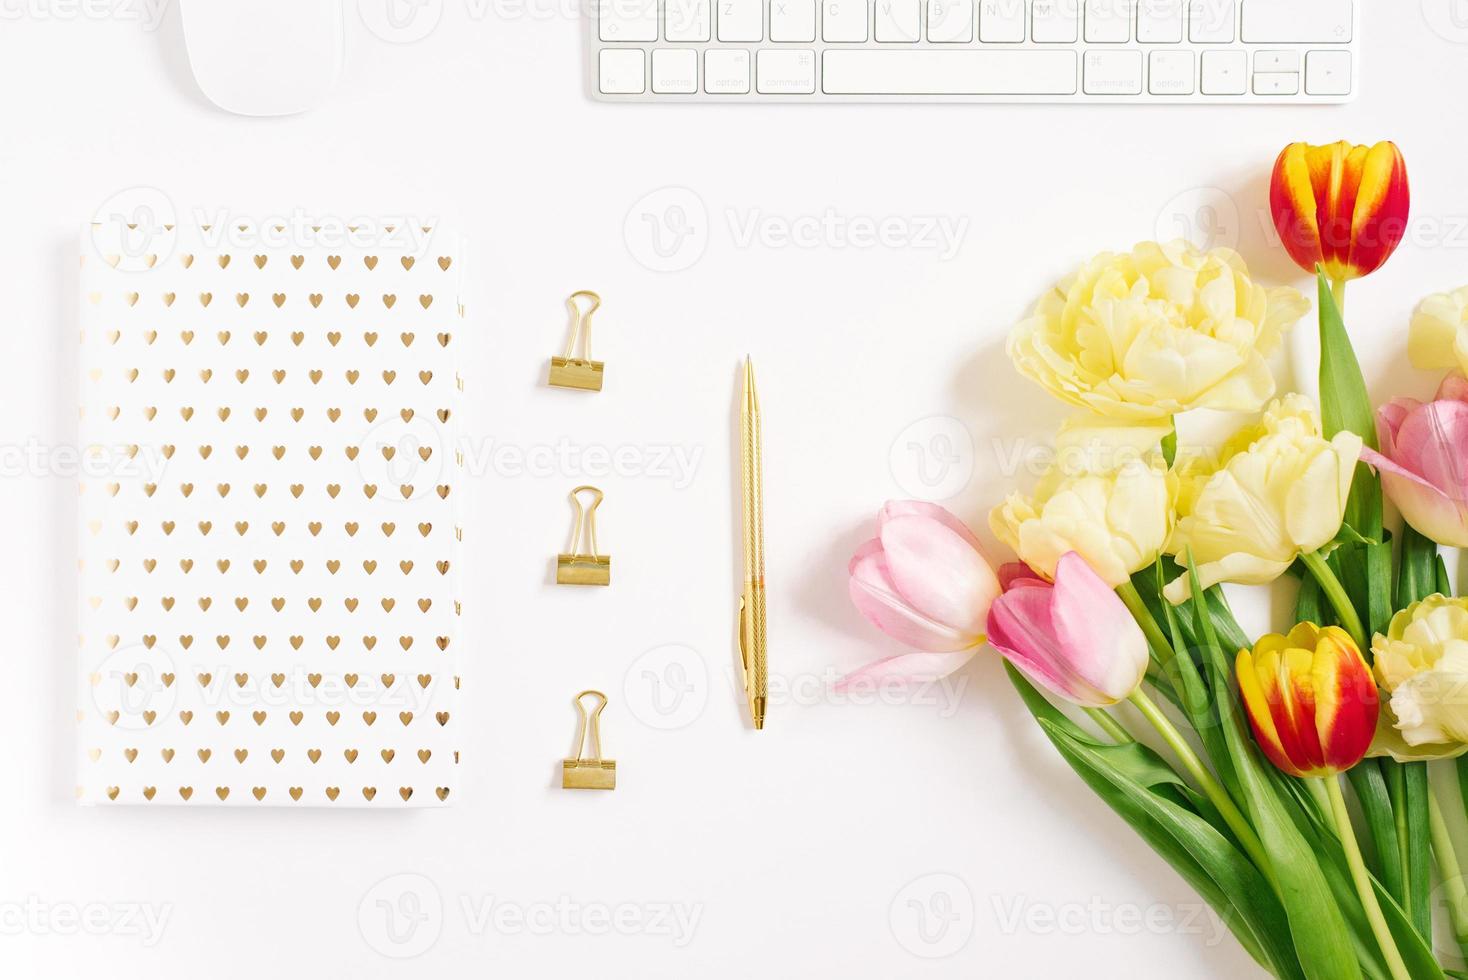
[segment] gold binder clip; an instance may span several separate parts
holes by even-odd
[[[563,789],[594,789],[611,790],[615,789],[616,761],[601,758],[601,748],[599,719],[609,700],[600,691],[586,690],[577,695],[574,701],[581,718],[579,728],[576,757],[563,760]],[[600,703],[589,715],[581,700],[589,695],[593,695],[600,699]],[[591,741],[592,753],[589,758],[585,754],[588,735]]]
[[[597,554],[595,514],[603,499],[603,493],[593,486],[580,486],[571,491],[570,498],[576,513],[570,552],[558,554],[556,580],[558,584],[609,586],[611,557]],[[589,506],[583,508],[579,495],[583,492],[589,492],[594,496]],[[584,538],[589,550],[583,553],[579,551]]]
[[[591,318],[600,305],[600,297],[595,292],[582,290],[574,293],[566,300],[572,319],[571,333],[564,356],[552,356],[548,383],[553,386],[592,391],[601,391],[603,382],[604,363],[591,359],[590,340]],[[577,300],[581,298],[586,298],[591,305],[583,312]],[[584,356],[579,358],[573,356],[579,340]]]

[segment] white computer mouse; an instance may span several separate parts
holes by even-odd
[[[180,15],[189,61],[196,81],[209,100],[222,109],[247,116],[278,116],[303,112],[321,103],[338,79],[342,64],[343,33],[341,0],[180,0]]]

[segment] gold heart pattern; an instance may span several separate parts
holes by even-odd
[[[93,457],[81,469],[81,607],[77,800],[95,805],[398,808],[448,805],[456,781],[461,453],[456,448],[462,382],[456,370],[462,269],[455,236],[436,228],[359,248],[352,243],[254,242],[234,247],[205,227],[178,226],[176,249],[187,261],[150,263],[142,270],[108,262],[82,262],[81,443]]]

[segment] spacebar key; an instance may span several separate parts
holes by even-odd
[[[1073,95],[1078,91],[1078,65],[1076,52],[1067,50],[1016,51],[1012,50],[903,50],[827,49],[822,56],[823,91],[828,94],[875,95]]]

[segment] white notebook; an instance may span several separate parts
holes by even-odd
[[[441,806],[455,794],[459,574],[458,345],[462,261],[457,240],[439,229],[366,242],[301,240],[204,225],[160,228],[143,249],[109,255],[96,228],[83,235],[81,282],[81,398],[79,752],[78,799],[85,804],[374,807]]]

